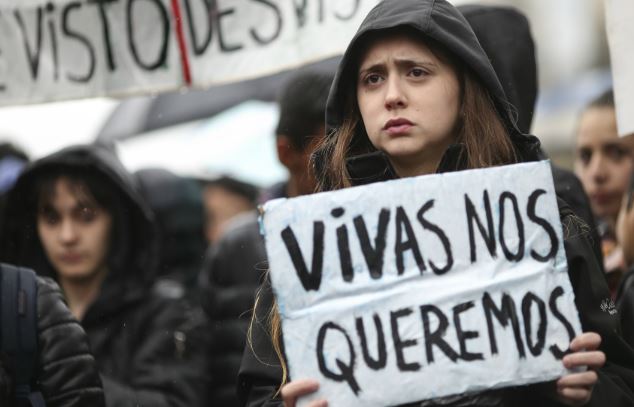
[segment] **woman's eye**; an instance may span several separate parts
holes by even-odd
[[[583,165],[587,165],[590,161],[592,156],[592,152],[588,149],[580,149],[578,152],[578,156]]]
[[[54,225],[55,224],[59,221],[59,217],[57,215],[53,214],[47,214],[43,217],[45,217],[45,222],[50,225]]]
[[[375,84],[379,83],[382,79],[380,75],[376,74],[370,74],[366,76],[364,82],[368,84]]]
[[[79,217],[81,221],[86,222],[90,222],[94,220],[96,216],[96,212],[95,210],[90,208],[85,207],[80,209],[79,213]]]
[[[419,68],[414,68],[410,71],[410,75],[414,77],[421,77],[425,75],[426,73],[423,69]]]
[[[622,159],[628,155],[628,153],[625,149],[618,146],[611,146],[608,148],[606,148],[606,154],[612,161],[617,162],[621,161]]]
[[[45,223],[49,225],[55,225],[59,220],[59,216],[55,213],[51,211],[44,211],[40,213],[40,219]]]

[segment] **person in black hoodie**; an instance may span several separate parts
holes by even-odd
[[[203,272],[203,306],[211,321],[210,360],[210,372],[216,384],[210,388],[210,400],[215,404],[229,407],[239,405],[235,389],[255,294],[267,267],[267,257],[256,214],[255,212],[241,216],[232,221],[221,239],[210,247]],[[323,120],[328,92],[334,74],[310,69],[298,71],[284,86],[279,98],[280,114],[276,134],[278,153],[281,162],[290,170],[289,180],[273,187],[265,194],[265,198],[291,197],[309,193],[315,188],[315,180],[308,175],[308,161],[311,151],[311,145],[324,134]]]
[[[330,93],[327,114],[328,137],[313,157],[315,168],[322,191],[416,175],[486,167],[539,159],[539,142],[534,136],[524,135],[517,127],[506,96],[495,72],[467,21],[456,9],[445,1],[384,0],[370,12],[346,51]],[[567,233],[565,243],[570,275],[584,332],[570,343],[572,354],[564,357],[565,367],[588,366],[590,371],[567,375],[554,383],[507,389],[422,402],[414,405],[533,405],[548,406],[565,405],[627,406],[634,402],[631,385],[632,350],[620,339],[618,318],[600,308],[601,301],[609,297],[606,285],[582,224],[563,201],[559,201],[561,218]],[[279,319],[268,283],[261,290],[251,328],[250,344],[246,348],[240,373],[240,392],[249,406],[294,406],[298,397],[315,391],[319,385],[316,381],[288,379],[284,360]],[[327,405],[325,399],[309,404],[313,406]],[[612,366],[614,359],[626,366]]]
[[[85,329],[102,378],[107,406],[194,406],[201,402],[202,384],[194,361],[200,359],[196,348],[188,347],[186,333],[179,329],[187,324],[181,304],[156,295],[151,291],[156,254],[154,227],[151,214],[136,191],[131,178],[111,151],[100,146],[73,146],[34,162],[24,171],[9,194],[0,250],[2,260],[32,268],[42,275],[52,277],[59,282],[71,311]]]
[[[619,313],[623,328],[623,338],[634,348],[634,208],[634,174],[632,174],[628,191],[626,193],[617,219],[616,228],[616,233],[619,244],[622,249],[626,270],[619,284],[615,300],[615,305]]]
[[[203,225],[204,221],[204,212],[201,187],[196,180],[179,176],[167,170],[158,168],[145,168],[134,173],[141,194],[154,213],[159,239],[158,270],[156,274],[155,288],[165,296],[176,298],[187,298],[192,299],[196,296],[198,275],[202,265],[206,247]]]

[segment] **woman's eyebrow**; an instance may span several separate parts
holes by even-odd
[[[91,210],[95,210],[99,207],[93,202],[87,201],[77,201],[75,205],[72,209],[74,211],[81,211],[85,209]]]
[[[43,203],[45,204],[38,205],[38,209],[37,212],[40,213],[50,213],[52,212],[56,213],[57,212],[53,205],[49,203]]]
[[[385,63],[380,62],[378,63],[373,63],[372,65],[368,66],[363,66],[363,64],[359,70],[359,76],[361,76],[366,73],[369,72],[381,70],[385,69]]]
[[[420,66],[430,68],[436,67],[438,65],[434,62],[429,60],[418,59],[404,58],[395,58],[395,64],[400,67],[403,66],[409,67],[412,66]]]
[[[627,146],[622,143],[621,144],[621,140],[617,140],[615,141],[607,142],[602,145],[601,147],[604,149],[627,149]]]
[[[432,68],[438,67],[436,63],[432,61],[420,59],[404,58],[395,58],[395,64],[399,67],[404,67],[419,66],[423,67]],[[358,72],[360,76],[368,72],[376,71],[385,69],[385,62],[378,62],[373,64],[372,62],[370,66],[362,65]]]

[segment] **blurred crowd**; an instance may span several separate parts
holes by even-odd
[[[100,376],[108,406],[139,405],[156,406],[237,405],[236,382],[256,290],[266,268],[266,254],[258,228],[256,206],[266,200],[310,193],[316,185],[308,165],[311,149],[324,133],[323,117],[332,74],[306,70],[298,72],[280,92],[279,105],[281,112],[275,139],[279,160],[288,170],[288,179],[265,190],[227,175],[205,180],[184,177],[160,168],[147,168],[129,174],[110,147],[97,144],[72,146],[32,162],[18,147],[5,143],[0,147],[1,201],[1,261],[30,268],[59,284],[69,311],[87,334],[76,345],[51,347],[48,364],[58,364],[53,382],[42,388],[45,398],[57,406],[75,398],[85,405],[98,405],[93,390]],[[80,362],[77,345],[84,344],[83,365],[93,365],[82,381],[74,379]],[[50,331],[40,332],[42,346],[52,342]],[[53,334],[58,339],[76,326],[70,325]],[[55,285],[51,280],[41,283]]]
[[[187,178],[160,168],[148,168],[129,174],[110,146],[96,144],[71,146],[34,161],[17,147],[7,143],[0,145],[0,262],[36,270],[40,292],[38,325],[39,357],[32,382],[38,384],[47,406],[236,406],[244,404],[244,383],[238,380],[256,296],[266,276],[267,259],[258,221],[257,206],[271,199],[311,194],[317,184],[310,163],[311,152],[327,132],[324,120],[328,95],[335,72],[318,72],[306,68],[298,70],[279,92],[280,117],[274,137],[279,160],[288,170],[288,180],[264,189],[228,176],[206,179]],[[574,172],[553,166],[556,191],[583,223],[611,293],[610,301],[602,306],[619,314],[623,339],[634,347],[634,139],[618,137],[613,91],[608,88],[583,110],[573,131],[575,135]],[[529,134],[537,92],[534,48],[526,20],[513,11],[518,20],[508,19],[506,8],[490,8],[505,17],[493,24],[479,7],[462,7],[493,65],[510,102],[515,106],[520,131]],[[16,363],[4,354],[0,369],[0,406],[8,405],[13,393],[12,376]],[[513,43],[495,42],[501,29],[514,38]]]

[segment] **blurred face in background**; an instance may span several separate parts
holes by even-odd
[[[236,193],[220,185],[206,185],[203,190],[203,201],[205,208],[205,236],[209,245],[217,242],[224,233],[226,227],[234,217],[243,213],[253,211],[255,208],[254,204],[244,196]]]
[[[308,140],[305,146],[302,148],[295,147],[290,137],[283,135],[277,135],[276,140],[276,146],[279,160],[288,170],[290,175],[286,192],[288,197],[294,197],[314,193],[316,186],[316,179],[310,167],[310,157],[316,147],[323,138],[325,133],[325,126],[320,125],[311,130],[304,138]]]
[[[576,142],[575,173],[580,179],[586,192],[589,196],[593,213],[613,227],[621,205],[623,195],[628,187],[633,166],[630,140],[618,137],[615,110],[609,107],[592,107],[585,111],[581,117]]]
[[[47,258],[55,270],[59,278],[74,281],[87,281],[106,272],[106,263],[112,225],[112,217],[104,208],[100,207],[84,185],[77,182],[71,182],[67,177],[60,177],[54,183],[52,193],[47,196],[42,195],[38,204],[37,223],[38,234]]]

